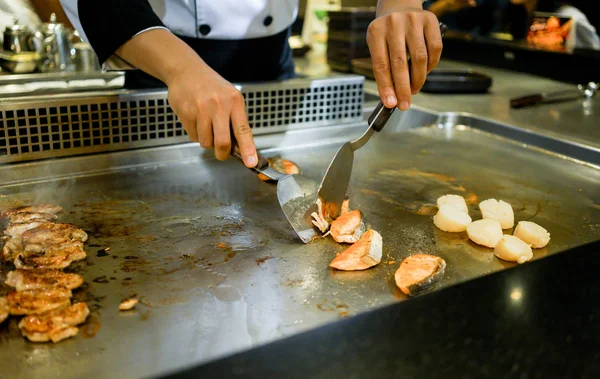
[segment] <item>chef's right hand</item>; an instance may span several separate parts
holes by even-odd
[[[231,128],[238,143],[245,165],[250,168],[256,167],[258,161],[257,154],[251,130],[247,118],[244,99],[240,91],[205,64],[192,61],[179,70],[166,80],[169,104],[182,124],[191,140],[199,143],[202,147],[207,149],[214,148],[216,159],[225,161],[230,156],[232,144],[231,137]]]

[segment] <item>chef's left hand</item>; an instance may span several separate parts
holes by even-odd
[[[411,95],[418,93],[425,81],[427,75],[439,62],[442,50],[442,39],[438,19],[432,12],[422,10],[422,0],[378,0],[377,17],[369,26],[367,34],[367,40],[373,64],[373,69],[380,97],[385,106],[389,108],[397,107],[402,110],[408,109],[410,105]],[[408,56],[407,51],[410,55],[411,67],[409,76]]]

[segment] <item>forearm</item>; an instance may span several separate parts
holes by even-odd
[[[156,29],[144,32],[131,39],[122,45],[116,52],[118,56],[136,67],[155,77],[168,85],[181,72],[194,65],[199,71],[206,70],[210,70],[201,58],[184,42],[166,29]]]
[[[400,7],[409,8],[422,9],[423,0],[378,0],[377,5],[377,15],[379,16],[384,15]]]

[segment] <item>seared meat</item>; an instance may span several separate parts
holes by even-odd
[[[6,297],[0,297],[0,324],[8,317],[9,313],[8,301]]]
[[[312,219],[312,223],[323,233],[325,233],[328,231],[330,224],[328,223],[332,220],[328,220],[324,212],[323,204],[320,198],[316,200],[317,208],[317,212],[313,212],[311,215]]]
[[[72,242],[55,246],[35,245],[27,245],[24,252],[14,259],[14,266],[19,269],[62,269],[68,266],[74,261],[85,259],[86,255],[81,242]]]
[[[7,297],[10,314],[15,315],[39,314],[58,309],[64,308],[70,305],[70,298],[72,294],[71,290],[65,287],[57,286],[50,288],[44,288],[32,289],[9,293]]]
[[[53,223],[44,223],[36,228],[28,230],[22,234],[24,244],[26,245],[33,244],[46,245],[46,246],[60,244],[67,242],[77,241],[84,242],[87,240],[88,236],[84,231],[71,224]]]
[[[75,289],[83,284],[83,277],[77,274],[65,273],[58,270],[22,270],[18,269],[8,273],[6,282],[5,283],[10,286],[15,287],[17,291],[21,291],[31,289],[43,288],[57,286],[62,286],[71,289]]]
[[[34,221],[53,221],[57,219],[56,214],[48,213],[19,213],[13,214],[8,216],[8,221],[12,224],[26,223]]]
[[[56,214],[62,211],[62,207],[50,204],[38,204],[40,205],[25,206],[7,209],[2,212],[1,217],[7,219],[12,215],[23,213],[33,213]]]
[[[363,216],[361,210],[356,210],[345,213],[332,222],[330,228],[330,233],[334,240],[339,243],[354,243],[358,242],[360,238],[366,230],[366,227],[363,220]]]
[[[122,301],[119,306],[119,310],[122,311],[129,310],[133,309],[138,302],[138,299],[134,298],[130,298]]]
[[[445,260],[439,257],[427,254],[414,254],[403,260],[395,274],[395,280],[396,284],[404,294],[411,296],[416,295],[434,285],[442,279],[445,271],[446,264]]]
[[[382,254],[382,238],[380,234],[372,229],[363,234],[359,241],[355,243],[347,249],[339,254],[330,262],[329,266],[336,269],[347,271],[364,270],[374,266],[381,262]]]
[[[31,221],[31,222],[11,224],[6,227],[4,234],[10,237],[19,237],[23,235],[23,233],[29,230],[34,229],[46,223],[46,221]]]
[[[32,315],[26,316],[20,321],[19,326],[23,335],[33,342],[46,342],[50,340],[55,343],[78,334],[78,328],[74,326],[84,322],[89,314],[89,309],[85,303],[76,303],[68,307],[50,312],[40,315]]]
[[[12,261],[20,254],[24,251],[22,239],[21,237],[3,237],[4,245],[2,249],[2,259],[5,261]]]

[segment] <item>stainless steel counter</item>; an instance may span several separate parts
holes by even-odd
[[[77,299],[86,301],[93,311],[78,337],[54,345],[29,343],[19,335],[16,318],[0,326],[0,363],[3,378],[148,377],[231,354],[395,302],[408,300],[394,286],[393,275],[403,257],[418,252],[437,253],[448,261],[447,272],[438,289],[515,266],[495,258],[490,250],[469,243],[464,234],[446,234],[433,227],[431,213],[437,197],[450,191],[468,197],[474,219],[479,217],[475,202],[492,196],[509,201],[514,206],[517,220],[533,220],[545,226],[553,234],[549,247],[535,251],[535,260],[596,239],[600,230],[600,170],[505,138],[511,129],[487,123],[492,135],[479,129],[480,121],[457,117],[438,117],[437,113],[414,109],[406,113],[397,112],[384,131],[357,153],[351,186],[351,207],[362,209],[368,222],[384,236],[384,260],[375,268],[361,272],[338,272],[326,266],[343,247],[326,238],[306,245],[297,240],[277,205],[275,187],[262,182],[235,161],[219,163],[207,156],[201,156],[195,143],[1,166],[0,206],[36,201],[58,203],[66,208],[64,220],[82,226],[90,235],[87,260],[74,268],[85,276],[86,286],[74,292]],[[257,136],[257,144],[268,155],[279,153],[297,162],[307,175],[319,181],[340,144],[359,135],[366,126],[362,123],[340,127],[330,126]],[[135,294],[142,300],[135,311],[122,314],[116,309],[121,299]],[[96,250],[110,247],[109,255],[97,256]]]

